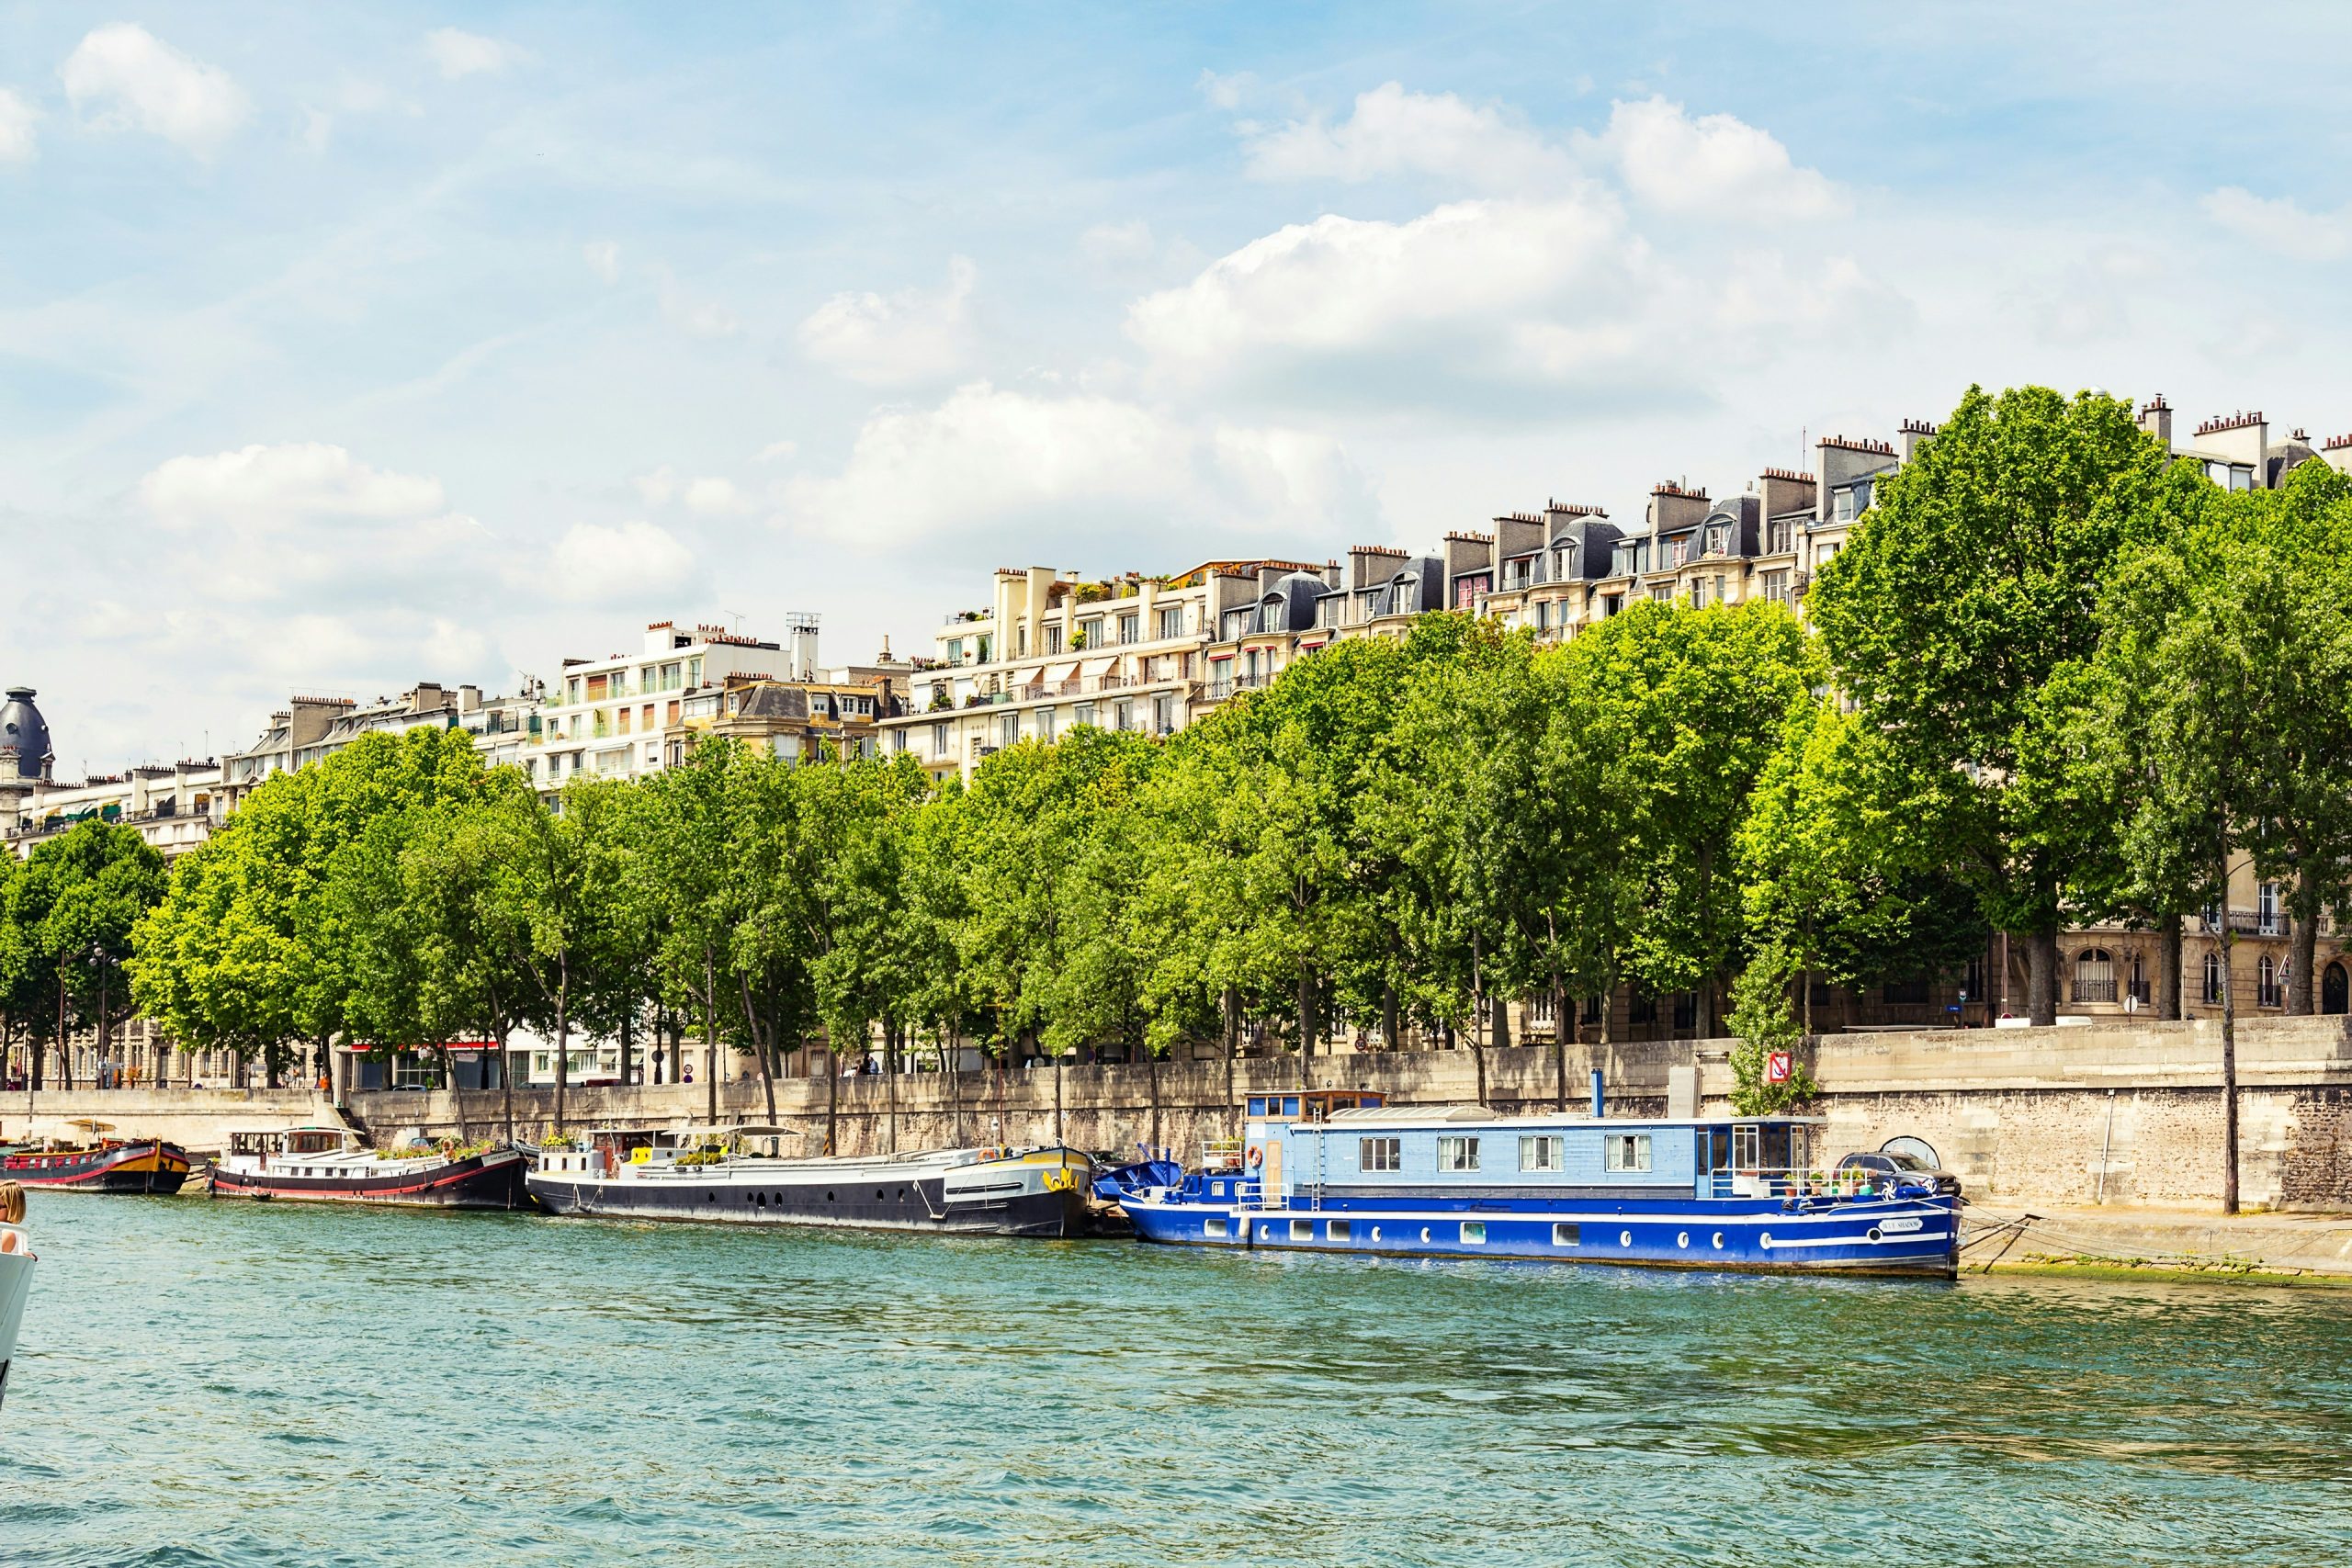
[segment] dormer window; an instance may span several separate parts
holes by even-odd
[[[1856,488],[1844,488],[1834,492],[1833,502],[1833,520],[1841,523],[1850,523],[1855,517],[1858,504]]]

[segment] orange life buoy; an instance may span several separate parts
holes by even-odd
[[[1263,1146],[1254,1145],[1250,1148],[1247,1157],[1248,1163],[1253,1168],[1262,1165],[1263,1159]]]

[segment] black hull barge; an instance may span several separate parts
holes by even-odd
[[[807,1225],[1045,1238],[1093,1235],[1092,1166],[1087,1155],[1058,1147],[1015,1151],[956,1149],[884,1156],[781,1157],[777,1152],[789,1129],[741,1128],[656,1140],[649,1146],[625,1148],[628,1134],[598,1134],[585,1148],[544,1150],[527,1185],[541,1207],[554,1214],[596,1218],[776,1225]]]

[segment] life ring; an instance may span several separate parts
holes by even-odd
[[[1264,1150],[1261,1145],[1253,1145],[1248,1150],[1247,1164],[1253,1168],[1262,1166]]]

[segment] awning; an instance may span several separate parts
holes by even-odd
[[[1087,678],[1098,678],[1110,671],[1115,661],[1115,658],[1105,658],[1084,660],[1079,665],[1079,675]]]
[[[1043,671],[1039,678],[1042,682],[1050,685],[1073,678],[1078,669],[1077,663],[1073,661],[1048,667]]]
[[[1210,651],[1206,656],[1207,661],[1212,662],[1229,661],[1235,658],[1235,651],[1230,649]]]

